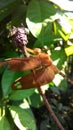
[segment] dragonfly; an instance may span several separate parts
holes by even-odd
[[[7,62],[8,63],[9,69],[13,71],[22,71],[31,70],[31,73],[26,75],[24,75],[16,80],[15,81],[12,86],[12,89],[17,90],[24,89],[28,89],[37,87],[37,81],[39,84],[39,86],[42,86],[46,84],[51,82],[55,78],[55,74],[57,73],[61,75],[61,76],[65,78],[72,84],[73,84],[73,82],[68,76],[63,73],[54,65],[52,60],[49,55],[43,52],[39,53],[39,54],[28,57],[22,58],[10,58],[5,60],[1,62],[0,63],[0,67],[4,66]],[[34,78],[34,74],[33,76],[32,70],[34,70],[35,75],[35,79]],[[19,83],[21,87],[17,87],[17,83]],[[36,81],[34,80],[36,79]]]

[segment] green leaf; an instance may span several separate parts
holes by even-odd
[[[67,80],[62,77],[61,75],[57,74],[56,73],[54,80],[53,81],[56,86],[60,88],[60,90],[65,91],[67,88]]]
[[[8,97],[12,100],[21,100],[25,98],[27,98],[33,94],[34,93],[34,89],[27,89],[29,90],[24,90],[12,91],[11,95]]]
[[[12,25],[19,26],[21,24],[19,23],[24,23],[25,19],[26,15],[25,17],[26,13],[26,6],[23,4],[19,6],[18,7],[15,13],[13,14],[12,15],[11,23]]]
[[[37,92],[34,93],[30,96],[28,100],[29,100],[29,104],[34,107],[37,108],[38,108],[42,105],[43,101],[40,94]]]
[[[54,64],[57,65],[58,68],[61,69],[62,69],[62,66],[66,60],[66,56],[65,52],[62,48],[58,47],[56,48],[55,49],[52,53],[51,57],[52,59]]]
[[[20,130],[36,130],[36,126],[34,117],[30,108],[24,109],[23,109],[19,107],[14,106],[10,106],[10,110],[12,117],[13,118],[15,123]]]
[[[43,38],[44,32],[43,27],[47,26],[47,23],[51,21],[51,16],[53,16],[55,14],[56,10],[54,6],[50,3],[45,1],[33,0],[29,3],[29,4],[27,12],[26,22],[28,27],[33,35],[33,36],[38,37],[39,37],[40,34],[42,39]]]
[[[1,116],[0,119],[0,130],[11,130],[10,125],[6,117],[5,116]]]
[[[63,79],[60,84],[59,86],[60,90],[64,92],[65,91],[69,88],[68,87],[67,80],[65,79]]]
[[[65,35],[61,30],[58,30],[59,33],[63,40],[64,39],[66,41],[68,41],[70,35],[69,34]]]
[[[4,72],[1,83],[2,85],[3,96],[6,96],[9,92],[11,86],[14,81],[15,77],[15,74],[16,72],[11,71],[7,69],[4,71]]]
[[[70,46],[66,48],[65,49],[66,55],[69,56],[73,54],[73,45]]]
[[[1,83],[2,87],[3,96],[5,97],[6,96],[9,94],[11,89],[10,89],[13,83],[16,79],[21,78],[24,74],[28,74],[29,72],[30,71],[19,72],[11,71],[7,68],[9,67],[7,67],[3,74]]]
[[[35,44],[34,42],[34,48],[38,47],[42,48],[43,46],[48,45],[46,46],[50,48],[51,45],[54,46],[54,42],[55,43],[61,40],[60,36],[59,38],[58,35],[50,34],[50,35],[47,33],[46,35],[45,33],[42,40],[40,39],[36,40]],[[39,37],[41,38],[41,36]]]
[[[3,55],[5,58],[9,58],[18,57],[18,53],[17,53],[13,51],[8,51],[7,49],[6,53],[5,51]]]
[[[60,92],[58,88],[53,86],[50,88],[52,91],[52,92],[58,94],[56,95],[60,95]]]
[[[1,21],[7,16],[13,12],[17,5],[17,0],[6,0],[8,1],[4,0],[0,0],[0,21]]]
[[[7,65],[6,63],[5,66],[4,64],[1,68],[0,66],[0,74],[3,73],[3,72],[5,69]],[[1,61],[5,60],[0,58],[0,62],[3,62]]]

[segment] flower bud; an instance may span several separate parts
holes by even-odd
[[[14,27],[13,28],[10,32],[10,34],[11,34],[14,45],[19,48],[22,49],[22,47],[27,45],[28,41],[27,37],[28,31],[29,30],[24,27],[17,27],[19,28]]]

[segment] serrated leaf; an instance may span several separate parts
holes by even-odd
[[[0,130],[11,130],[10,125],[6,117],[5,116],[1,116],[3,117],[0,117]]]
[[[26,98],[30,96],[34,93],[34,89],[30,89],[26,90],[23,90],[13,91],[9,97],[11,100],[20,100]]]
[[[13,118],[15,123],[20,130],[28,130],[26,129],[36,130],[35,120],[30,108],[28,109],[23,109],[19,107],[14,106],[10,106],[10,110],[12,117]]]

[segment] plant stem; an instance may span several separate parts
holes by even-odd
[[[59,128],[61,130],[65,130],[60,122],[56,116],[53,110],[52,109],[50,104],[43,92],[42,90],[42,86],[41,85],[38,89],[42,97],[47,108],[47,109],[55,122]]]

